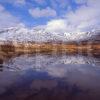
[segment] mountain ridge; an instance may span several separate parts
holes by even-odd
[[[65,32],[63,33],[49,32],[45,30],[47,29],[43,29],[35,28],[29,29],[25,27],[12,27],[8,28],[2,29],[0,31],[0,41],[9,41],[24,42],[30,42],[28,41],[33,42],[46,42],[53,41],[57,42],[58,41],[67,42],[74,41],[79,42],[77,41],[91,40],[95,38],[93,37],[98,37],[98,34],[100,37],[100,32],[99,30],[87,32],[81,32],[73,33],[69,33]]]

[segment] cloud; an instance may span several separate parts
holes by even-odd
[[[69,5],[70,1],[71,0],[54,0],[59,3],[60,7],[64,8],[65,7]]]
[[[53,17],[57,16],[57,15],[56,11],[51,8],[48,7],[44,9],[37,8],[33,9],[29,9],[29,13],[35,18],[44,17]]]
[[[87,2],[87,0],[75,0],[75,3],[79,4],[83,4]]]
[[[56,20],[53,20],[47,23],[46,30],[52,32],[62,32],[66,30],[66,24],[64,20],[60,19]]]
[[[67,8],[67,6],[68,8],[70,4],[70,0],[50,0],[50,4],[52,8],[57,9],[61,9],[58,11],[61,11]]]
[[[14,0],[14,2],[18,4],[23,5],[25,4],[25,0]]]
[[[14,26],[20,23],[19,19],[13,16],[7,11],[5,9],[1,4],[0,6],[0,28],[2,28]]]
[[[5,9],[1,4],[0,7],[0,12],[4,11]]]
[[[3,3],[7,3],[12,4],[16,6],[20,6],[25,5],[26,1],[24,0],[1,0],[0,2]]]
[[[46,1],[44,0],[34,0],[35,2],[41,5],[46,4]]]
[[[56,19],[57,20],[52,20],[47,23],[47,29],[49,29],[49,31],[55,30],[58,31],[56,30],[60,31],[60,27],[61,25],[61,28],[62,33],[63,31],[72,32],[77,32],[88,31],[94,29],[96,29],[100,27],[100,20],[99,22],[100,14],[100,8],[99,3],[100,5],[100,0],[87,0],[87,5],[85,5],[85,4],[81,6],[73,12],[71,9],[65,16],[64,14],[64,18],[60,19],[61,20],[61,24],[60,26],[59,24],[60,24],[59,20],[58,18],[58,20]],[[57,24],[55,23],[59,23]],[[58,26],[58,30],[57,28]],[[81,1],[82,3],[82,0]]]

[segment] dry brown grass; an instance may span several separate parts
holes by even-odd
[[[100,57],[100,44],[84,44],[86,45],[80,44],[81,45],[77,44],[61,44],[53,43],[55,44],[49,43],[33,43],[35,44],[31,43],[33,44],[27,44],[29,45],[24,44],[20,44],[14,45],[11,44],[7,45],[9,44],[2,45],[4,44],[0,45],[0,60],[1,62],[9,59],[13,57],[18,56],[24,54],[34,54],[38,53],[45,54],[55,54],[59,55],[64,53],[65,54],[77,55],[76,54],[88,55],[88,53],[90,53],[95,57]]]
[[[73,53],[71,54],[78,53],[80,51],[84,53],[88,52],[86,51],[91,52],[98,52],[99,55],[100,53],[100,44],[91,44],[93,45],[89,44],[84,44],[86,45],[80,44],[81,45],[77,44],[72,43],[74,44],[66,44],[62,43],[64,44],[54,43],[55,44],[49,43],[35,43],[33,44],[19,44],[15,45],[9,44],[0,45],[0,53],[4,53],[8,55],[18,54],[33,53]]]

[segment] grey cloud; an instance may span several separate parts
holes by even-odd
[[[29,13],[35,18],[44,17],[53,17],[57,16],[57,14],[55,10],[49,7],[48,7],[44,9],[37,8],[33,9],[29,9]]]
[[[5,9],[1,4],[0,6],[0,28],[2,28],[14,26],[20,23],[20,20],[12,15],[7,11]]]
[[[62,31],[71,32],[79,32],[88,31],[94,29],[92,30],[97,29],[100,27],[100,20],[99,22],[100,14],[100,10],[99,10],[100,8],[99,3],[100,5],[100,0],[87,0],[87,6],[85,5],[83,5],[77,9],[73,12],[72,10],[69,10],[65,16],[64,14],[64,17],[60,19],[62,21],[64,28],[61,29]],[[59,31],[60,27],[59,25],[60,24],[59,22],[59,18],[57,21],[57,19],[54,21],[53,19],[53,21],[49,21],[47,24],[47,28],[50,30],[56,30],[57,32],[57,28]],[[52,27],[49,25],[53,25]],[[57,22],[55,24],[55,21],[56,21]],[[59,24],[56,24],[57,23],[59,23]],[[66,29],[65,27],[66,25]],[[81,1],[82,3],[82,0]]]

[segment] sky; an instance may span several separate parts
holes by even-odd
[[[62,32],[76,32],[87,31],[95,29],[98,29],[100,25],[100,5],[100,0],[0,0],[0,28],[4,28],[9,27],[20,25],[28,27],[45,27],[47,31]]]

